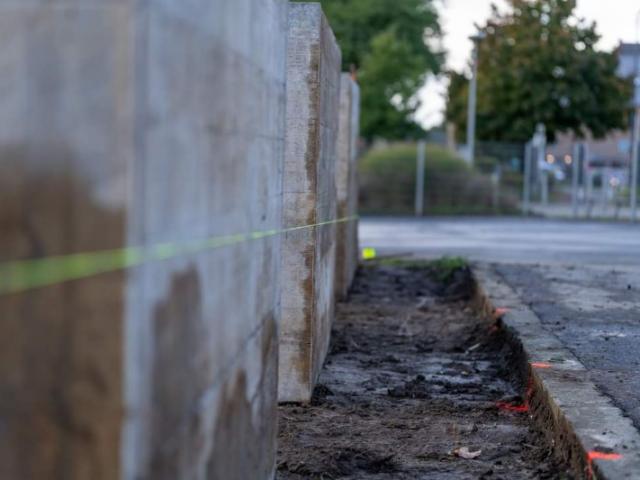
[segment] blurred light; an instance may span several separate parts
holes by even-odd
[[[571,165],[573,160],[571,155],[565,155],[564,158],[564,163],[567,165]]]
[[[616,177],[611,177],[609,181],[611,187],[615,188],[619,186],[620,184],[620,180]]]
[[[555,158],[553,154],[548,154],[546,158],[547,163],[552,164],[556,163],[555,162]]]

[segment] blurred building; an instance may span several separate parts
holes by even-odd
[[[606,169],[620,181],[624,183],[628,177],[626,177],[629,167],[631,152],[631,130],[622,131],[617,130],[612,132],[604,138],[596,140],[587,136],[586,140],[588,156],[587,157],[588,163],[586,167],[600,170]],[[619,64],[617,72],[621,78],[634,78],[640,70],[640,44],[630,43],[621,43],[617,49]],[[568,170],[572,164],[576,140],[574,134],[562,134],[557,137],[556,143],[548,147],[548,161],[556,163]],[[630,108],[629,126],[633,125],[633,112]],[[633,98],[629,98],[630,106],[633,106]]]

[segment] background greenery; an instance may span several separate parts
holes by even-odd
[[[594,48],[599,38],[595,24],[588,24],[577,17],[575,12],[576,0],[510,0],[512,11],[502,15],[494,8],[490,19],[481,31],[487,36],[480,43],[478,83],[478,104],[477,135],[480,140],[490,140],[523,142],[530,139],[538,123],[544,123],[550,142],[561,132],[572,132],[582,138],[588,129],[598,139],[613,129],[626,127],[632,82],[616,77],[617,57],[615,53],[598,51]],[[450,72],[446,119],[455,124],[459,140],[465,141],[468,80],[461,72]]]
[[[396,139],[417,138],[425,133],[414,121],[413,116],[420,104],[416,96],[428,73],[439,73],[444,60],[444,54],[437,48],[433,46],[442,35],[439,18],[432,0],[321,0],[323,9],[342,49],[344,71],[351,71],[356,75],[361,88],[362,109],[361,122],[361,135],[368,140],[379,138]]]

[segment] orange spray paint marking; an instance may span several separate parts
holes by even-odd
[[[592,450],[587,453],[587,478],[590,480],[593,478],[593,460],[597,460],[616,461],[622,459],[622,455],[618,453],[609,453]]]
[[[587,457],[589,461],[598,460],[603,460],[614,461],[622,459],[622,455],[618,453],[608,453],[596,451],[588,451]]]
[[[518,413],[525,413],[529,411],[529,409],[527,405],[526,404],[522,405],[513,404],[506,402],[496,402],[496,406],[501,410]]]
[[[500,307],[495,309],[494,313],[497,319],[503,316],[510,311],[509,310],[508,308],[504,308]]]
[[[532,368],[547,369],[552,368],[552,365],[548,363],[544,362],[533,362],[530,364]]]
[[[506,402],[496,402],[496,406],[501,410],[518,413],[527,413],[530,409],[530,405],[529,401],[533,393],[533,380],[530,375],[527,386],[524,403],[520,405],[521,404],[514,404]]]

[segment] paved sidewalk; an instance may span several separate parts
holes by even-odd
[[[595,203],[590,211],[586,205],[579,205],[577,219],[598,219],[611,220],[628,221],[631,217],[631,209],[627,206],[622,206],[618,208],[611,204]],[[561,204],[552,204],[547,205],[539,204],[532,204],[530,209],[533,214],[555,219],[571,219],[575,218],[572,205],[567,203]]]
[[[619,269],[581,266],[577,267],[503,265],[495,265],[496,270],[511,287],[515,289],[541,320],[542,324],[562,342],[588,369],[590,378],[602,392],[609,396],[620,409],[631,418],[636,428],[640,428],[640,271],[623,271]]]

